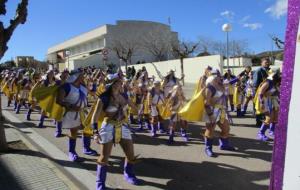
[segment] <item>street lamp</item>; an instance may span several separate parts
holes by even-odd
[[[227,40],[226,45],[226,49],[227,65],[227,69],[229,69],[229,35],[228,35],[231,30],[232,32],[232,26],[228,23],[224,24],[223,23],[222,29],[225,33],[226,31]]]

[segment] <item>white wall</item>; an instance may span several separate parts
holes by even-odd
[[[203,74],[206,67],[209,66],[221,70],[220,66],[223,62],[222,56],[218,55],[214,55],[212,56],[208,56],[192,58],[188,58],[184,59],[184,64],[185,82],[190,83],[196,83]],[[179,79],[181,76],[180,61],[181,60],[177,59],[175,60],[166,61],[160,62],[154,62],[153,64],[149,63],[144,64],[132,65],[130,66],[134,66],[137,71],[143,67],[144,66],[146,67],[150,77],[151,76],[154,75],[156,79],[159,79],[158,73],[155,69],[155,66],[159,72],[164,76],[165,76],[170,69],[172,69],[176,71],[176,75]],[[122,70],[124,71],[126,66],[122,66]]]
[[[229,61],[229,66],[232,67],[239,67],[252,66],[252,63],[251,58],[242,57],[239,57],[235,58],[230,58]],[[227,59],[224,59],[224,64],[226,65],[224,65],[226,68],[227,64]]]

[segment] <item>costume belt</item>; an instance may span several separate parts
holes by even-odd
[[[113,125],[114,129],[113,127],[113,143],[115,144],[120,142],[122,137],[122,127],[126,120],[125,119],[118,121],[112,119],[108,117],[105,117],[103,121],[104,124],[109,124]],[[101,125],[104,126],[106,125]]]
[[[217,105],[214,105],[214,110],[215,108],[219,109],[217,117],[218,116],[220,115],[220,123],[224,123],[226,116],[226,111],[224,107],[224,105],[219,104],[215,104]]]

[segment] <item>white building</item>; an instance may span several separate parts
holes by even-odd
[[[252,66],[252,59],[248,57],[244,57],[242,56],[240,57],[235,57],[229,58],[229,67],[241,67]],[[227,67],[227,59],[224,59],[224,67]]]
[[[145,48],[145,43],[155,41],[159,42],[161,48],[163,45],[167,51],[164,51],[164,57],[168,58],[172,58],[171,49],[171,44],[178,44],[178,36],[177,32],[172,32],[169,25],[166,25],[161,23],[146,21],[117,21],[116,25],[107,24],[95,29],[75,37],[49,48],[47,54],[48,61],[54,63],[59,63],[60,70],[67,68],[71,70],[81,67],[92,66],[100,67],[107,63],[112,63],[119,64],[120,60],[112,49],[114,48],[119,41],[127,45],[129,44],[136,47],[130,62],[134,64],[138,62],[150,62],[157,61],[157,57],[152,54],[149,50]],[[104,49],[108,53],[104,62],[102,53]]]

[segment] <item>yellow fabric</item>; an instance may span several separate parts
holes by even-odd
[[[202,121],[203,116],[204,112],[204,98],[203,94],[204,90],[203,89],[194,96],[191,99],[178,113],[180,117],[184,120],[189,121]]]
[[[125,121],[126,120],[117,121],[109,119],[111,118],[105,117],[104,118],[103,123],[105,123],[110,124],[114,126],[114,143],[119,143],[121,141],[122,135],[122,125]]]
[[[97,97],[98,96],[102,94],[105,90],[105,86],[104,83],[100,83],[100,84],[97,89],[96,92]]]
[[[239,97],[240,93],[238,91],[238,87],[236,87],[234,88],[233,99],[233,104],[236,106],[241,104],[239,101]]]
[[[262,108],[261,101],[259,99],[259,92],[261,92],[262,84],[265,82],[262,82],[259,87],[258,87],[256,91],[255,96],[253,99],[253,102],[255,106],[256,114],[263,114],[264,112],[264,110]],[[265,102],[265,99],[264,100]]]
[[[1,91],[8,97],[10,96],[10,91],[8,86],[8,82],[6,82],[2,87]]]
[[[145,98],[143,103],[144,107],[144,111],[143,109],[144,113],[145,114],[150,114],[149,104],[149,100],[148,102],[147,98]]]
[[[225,120],[226,116],[226,112],[223,105],[217,104],[214,106],[214,108],[221,109],[220,122],[221,123],[223,124]]]
[[[44,112],[46,112],[49,117],[54,119],[57,121],[61,121],[64,113],[65,112],[65,108],[56,103],[56,97],[58,92],[59,86],[51,86],[49,87],[41,87],[34,89],[33,93],[32,91],[32,96],[35,97],[39,105]]]
[[[233,95],[234,94],[234,90],[235,90],[233,85],[231,84],[229,84],[228,87],[229,91],[229,95]]]
[[[93,130],[91,126],[92,122],[91,124],[93,114],[95,110],[96,104],[98,102],[95,102],[91,108],[89,112],[83,121],[83,123],[82,123],[84,128],[83,131],[84,134],[89,135],[93,135]],[[98,128],[100,128],[104,119],[105,115],[105,114],[102,110],[99,118],[98,121]]]
[[[171,107],[169,99],[167,99],[164,104],[159,105],[157,106],[160,114],[161,118],[165,120],[170,118],[172,113],[171,112]]]
[[[200,82],[202,80],[198,80],[198,81],[195,88],[193,96],[197,95],[197,93],[201,91]]]
[[[138,115],[138,111],[134,109],[131,109],[129,106],[128,110],[129,108],[129,113],[133,115]],[[136,103],[136,96],[130,96],[130,98],[131,102]]]

